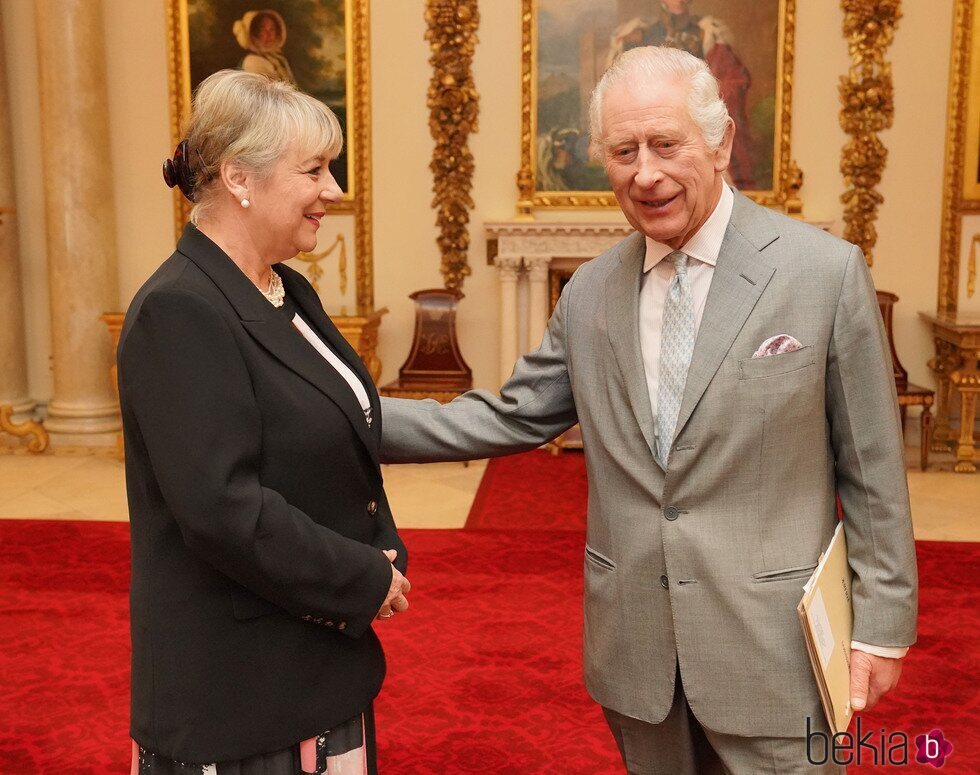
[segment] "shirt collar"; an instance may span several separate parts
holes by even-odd
[[[680,248],[690,257],[715,267],[734,206],[734,194],[728,185],[723,183],[721,195],[712,213],[693,237]],[[667,245],[646,237],[646,252],[643,270],[646,273],[675,250]]]

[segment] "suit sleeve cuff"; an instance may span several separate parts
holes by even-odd
[[[866,644],[856,641],[852,641],[851,646],[852,650],[857,650],[880,657],[898,659],[905,657],[909,650],[909,647],[883,647]]]

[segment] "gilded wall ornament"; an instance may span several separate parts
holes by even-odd
[[[471,195],[474,160],[468,146],[469,134],[478,130],[479,96],[475,88],[471,66],[477,38],[479,15],[477,0],[427,0],[425,16],[427,27],[425,38],[429,41],[433,71],[428,92],[429,124],[435,147],[430,167],[434,178],[433,189],[439,234],[437,241],[441,254],[441,269],[446,289],[461,290],[466,275],[472,274],[467,260],[470,241],[468,230],[469,212],[474,206]]]
[[[840,200],[844,203],[845,239],[862,247],[869,267],[873,262],[873,251],[878,237],[874,223],[883,197],[876,189],[881,179],[888,153],[878,136],[879,132],[892,126],[894,115],[894,95],[890,65],[884,58],[901,15],[900,0],[841,0],[844,16],[843,31],[848,40],[851,65],[847,76],[841,76],[839,91],[843,108],[840,114],[840,125],[852,139],[843,147],[840,168],[847,187]]]
[[[300,252],[295,258],[309,265],[309,280],[315,291],[320,292],[319,282],[323,275],[323,270],[319,263],[339,250],[338,262],[339,290],[342,296],[346,295],[348,282],[347,265],[346,240],[342,234],[337,234],[335,241],[325,250],[316,253]]]
[[[0,410],[0,432],[7,433],[19,437],[31,437],[26,448],[33,453],[41,453],[47,449],[49,442],[48,434],[44,427],[39,422],[29,419],[19,423],[13,422],[14,408],[9,405],[1,405]]]

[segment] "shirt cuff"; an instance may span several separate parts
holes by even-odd
[[[865,644],[857,641],[852,641],[851,646],[852,650],[857,650],[880,657],[898,659],[905,657],[909,650],[909,647],[884,647]]]

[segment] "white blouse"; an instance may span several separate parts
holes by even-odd
[[[371,424],[371,406],[367,392],[362,382],[348,365],[340,358],[323,342],[312,328],[296,313],[292,320],[294,326],[328,363],[335,368],[348,384],[355,395],[364,413],[369,425]]]

